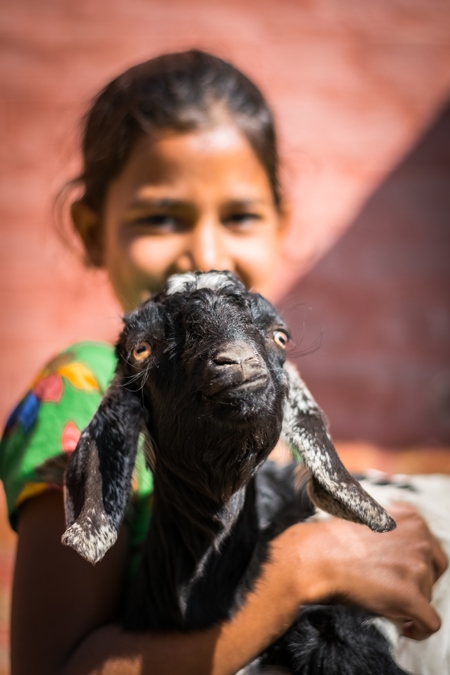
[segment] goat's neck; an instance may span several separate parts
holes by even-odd
[[[152,516],[145,550],[133,601],[133,615],[130,619],[131,627],[161,629],[177,628],[200,629],[231,616],[247,589],[247,571],[252,562],[258,537],[254,481],[237,491],[225,502],[214,500],[207,496],[196,494],[192,487],[184,485],[181,489],[175,476],[164,475],[155,473]],[[136,601],[141,607],[141,611],[136,612]],[[182,503],[174,495],[182,495]]]
[[[229,534],[244,508],[247,494],[247,485],[222,498],[214,495],[211,490],[203,489],[196,483],[192,485],[179,476],[161,468],[155,472],[154,481],[154,507],[152,517],[152,522],[163,519],[167,524],[172,523],[174,527],[180,530],[182,539],[186,541],[186,547],[195,558],[206,548],[212,547],[217,548],[222,540]]]

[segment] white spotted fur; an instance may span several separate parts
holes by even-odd
[[[228,286],[232,286],[235,284],[226,276],[220,272],[209,272],[199,276],[194,273],[188,273],[175,275],[171,276],[167,283],[166,292],[167,295],[172,295],[176,293],[181,293],[189,289],[194,290],[208,288],[214,291],[222,290]]]
[[[417,475],[413,476],[399,475],[390,476],[374,470],[367,472],[367,477],[361,481],[362,487],[386,508],[393,502],[404,502],[412,504],[424,518],[433,534],[438,538],[448,558],[450,559],[450,475]],[[450,675],[450,567],[434,585],[432,603],[441,618],[442,624],[439,631],[423,641],[416,641],[401,636],[398,627],[387,619],[379,618],[371,620],[387,639],[391,645],[393,656],[398,665],[412,675]],[[319,510],[312,520],[321,520],[330,516]],[[388,480],[390,484],[376,485],[379,479]],[[412,490],[398,487],[405,484],[411,485]]]
[[[83,524],[76,522],[71,525],[64,533],[61,540],[63,544],[71,547],[77,551],[80,555],[93,564],[95,564],[101,560],[109,549],[113,546],[117,539],[118,533],[116,528],[112,526],[105,514],[101,514],[100,520],[100,524],[91,529],[86,527],[85,523],[90,521],[92,525],[92,519],[88,511],[83,514]],[[92,514],[98,521],[99,514],[93,511]]]

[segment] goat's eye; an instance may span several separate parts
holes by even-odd
[[[141,361],[147,358],[152,352],[152,348],[150,344],[146,341],[142,341],[135,346],[132,353],[134,360]]]
[[[281,330],[276,330],[273,335],[274,341],[277,345],[283,349],[286,349],[289,339],[287,333]]]

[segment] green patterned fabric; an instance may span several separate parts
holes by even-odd
[[[10,521],[13,528],[17,528],[18,508],[23,501],[46,490],[62,489],[64,469],[69,455],[75,448],[81,432],[93,416],[114,372],[115,358],[113,347],[104,343],[82,342],[71,346],[52,359],[33,382],[30,389],[8,419],[0,446],[0,478],[4,484]],[[138,551],[145,537],[150,516],[152,485],[152,475],[146,467],[141,447],[138,453],[132,484],[132,494],[127,515],[132,551]]]

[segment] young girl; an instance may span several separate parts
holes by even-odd
[[[234,674],[288,627],[302,604],[340,599],[401,622],[405,634],[420,640],[438,629],[440,621],[429,603],[432,584],[447,565],[442,551],[414,510],[404,506],[390,509],[398,524],[397,531],[379,536],[352,523],[337,520],[292,526],[273,542],[270,559],[257,586],[233,620],[200,633],[126,634],[120,627],[120,604],[137,561],[135,554],[143,540],[151,510],[151,477],[140,456],[136,470],[129,513],[117,543],[96,568],[59,543],[65,525],[61,484],[65,453],[73,449],[80,432],[92,416],[114,368],[113,347],[96,343],[81,343],[68,348],[48,365],[9,420],[1,450],[1,475],[6,489],[10,519],[19,534],[13,593],[11,645],[13,675],[46,674],[220,674]],[[84,170],[77,182],[83,187],[83,197],[71,205],[72,220],[92,265],[106,268],[115,292],[125,310],[130,310],[156,290],[173,273],[194,270],[227,269],[236,272],[247,286],[266,294],[280,249],[285,227],[285,210],[279,186],[276,138],[271,113],[257,88],[232,66],[208,54],[194,51],[165,55],[132,68],[110,83],[97,97],[87,118],[83,146]]]

